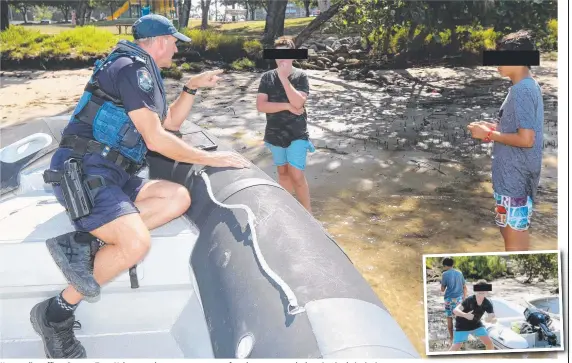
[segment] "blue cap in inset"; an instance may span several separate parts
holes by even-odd
[[[135,40],[145,38],[167,35],[171,35],[184,42],[191,42],[190,38],[179,32],[177,30],[170,20],[163,16],[156,14],[149,14],[138,19],[133,25],[132,30],[133,36]]]

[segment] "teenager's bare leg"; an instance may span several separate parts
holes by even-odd
[[[453,318],[451,317],[447,317],[447,322],[448,330],[450,338],[451,344],[453,341]]]
[[[310,198],[309,187],[303,171],[295,168],[296,167],[289,166],[289,173],[290,177],[293,182],[295,192],[297,197],[299,201],[308,211],[308,212],[312,213],[311,208],[311,202]]]
[[[528,251],[530,242],[529,232],[528,230],[522,231],[518,231],[511,228],[509,226],[505,227],[501,227],[501,233],[504,239],[506,251]]]
[[[479,338],[485,345],[487,350],[494,350],[494,346],[492,341],[490,337],[488,336],[480,336]]]
[[[287,163],[286,165],[280,166],[277,167],[278,176],[279,184],[290,193],[294,193],[294,188],[293,183],[290,176],[289,170],[289,166]]]
[[[463,343],[455,343],[457,344],[453,344],[449,350],[450,351],[457,351],[461,348]]]
[[[147,253],[150,247],[151,238],[149,230],[156,228],[182,215],[189,207],[191,202],[189,194],[185,187],[175,183],[161,180],[150,181],[143,186],[136,199],[135,203],[141,214],[134,213],[122,216],[90,233],[107,244],[97,252],[94,263],[94,277],[98,284],[102,285],[108,282],[124,271],[137,264]],[[62,294],[63,298],[70,304],[77,304],[82,300],[83,296],[69,285]]]

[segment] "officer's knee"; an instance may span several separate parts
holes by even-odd
[[[178,186],[174,191],[172,198],[172,202],[177,206],[177,210],[180,215],[186,212],[190,208],[191,202],[191,197],[189,192],[187,188],[183,186]]]
[[[149,250],[151,245],[151,236],[149,230],[145,229],[141,230],[134,230],[130,235],[126,236],[120,245],[121,250],[123,253],[124,260],[126,265],[123,267],[129,268],[139,262],[145,257]]]

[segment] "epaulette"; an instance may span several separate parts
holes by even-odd
[[[131,56],[131,58],[135,61],[145,64],[146,64],[146,63],[145,59],[139,56]]]

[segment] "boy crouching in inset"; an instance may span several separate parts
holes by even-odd
[[[487,315],[484,322],[493,323],[496,321],[492,302],[487,298],[488,292],[478,287],[487,286],[491,286],[484,280],[479,280],[474,286],[475,294],[467,298],[452,311],[456,317],[453,344],[449,351],[456,351],[460,349],[463,343],[468,341],[469,334],[479,338],[486,347],[487,350],[494,350],[494,345],[481,321],[485,311]]]

